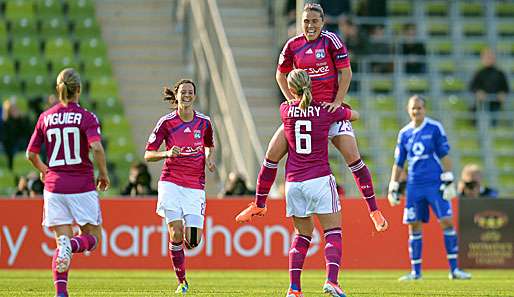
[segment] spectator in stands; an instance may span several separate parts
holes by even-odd
[[[385,19],[387,16],[387,0],[359,0],[357,8],[357,15],[361,17],[365,17],[376,18],[376,20],[363,24],[362,27],[363,30],[369,32],[373,31],[376,26],[385,26]]]
[[[350,54],[351,60],[351,67],[353,72],[359,72],[359,63],[360,57],[367,54],[369,50],[368,36],[362,31],[358,28],[351,18],[347,18],[340,24],[340,30],[342,34],[343,39]],[[356,84],[352,83],[350,86],[350,90],[354,90],[352,87]]]
[[[3,125],[2,131],[3,136],[2,140],[8,163],[8,168],[12,171],[14,157],[17,152],[24,151],[29,139],[31,127],[32,125],[28,117],[20,112],[14,100],[5,100],[3,103],[2,117]]]
[[[17,190],[14,194],[13,197],[29,197],[28,180],[26,176],[20,176],[19,178],[18,176],[17,186]]]
[[[325,29],[329,31],[340,35],[340,29],[339,31],[340,26],[351,12],[351,0],[340,0],[336,1],[330,0],[320,0],[319,4],[323,7],[325,15]]]
[[[385,27],[381,25],[377,25],[371,30],[370,37],[370,44],[369,46],[370,50],[369,54],[373,55],[377,55],[381,56],[377,58],[377,61],[371,63],[370,67],[372,72],[377,73],[389,73],[393,72],[394,67],[392,62],[392,58],[388,57],[392,53],[392,49],[390,44],[385,37]]]
[[[146,164],[142,162],[138,162],[133,164],[130,168],[129,176],[128,178],[129,182],[127,186],[121,191],[121,195],[128,196],[135,196],[156,195],[157,191],[151,188],[151,175]]]
[[[43,194],[44,185],[40,178],[38,174],[34,172],[30,172],[27,176],[19,176],[17,184],[17,190],[13,196],[16,197],[28,197],[32,198],[37,197]]]
[[[462,170],[460,180],[458,186],[458,191],[459,197],[464,198],[498,198],[498,192],[494,189],[482,185],[482,171],[480,167],[476,164],[467,164]]]
[[[417,74],[426,72],[426,66],[425,62],[418,61],[424,57],[418,57],[426,55],[426,49],[424,43],[417,40],[416,24],[410,23],[406,23],[403,28],[403,38],[401,46],[401,51],[407,61],[405,65],[405,72],[411,74]]]
[[[45,109],[52,107],[58,103],[59,103],[59,101],[57,97],[53,94],[50,94],[47,98],[46,107]]]
[[[501,110],[504,102],[509,91],[509,88],[505,73],[496,66],[496,58],[494,52],[489,48],[485,48],[481,53],[481,58],[482,68],[475,73],[472,79],[469,87],[471,92],[475,94],[475,102],[471,109],[472,111],[481,110],[487,110],[491,112],[492,120],[492,125],[495,126],[497,122],[497,112]]]
[[[255,191],[250,190],[247,186],[245,177],[238,173],[234,172],[230,172],[227,178],[223,192],[218,195],[219,197],[230,196],[253,195],[255,195]]]

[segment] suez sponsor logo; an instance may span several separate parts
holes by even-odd
[[[280,252],[282,256],[287,256],[291,241],[294,235],[284,226],[279,224],[271,225],[266,225],[261,229],[251,225],[244,225],[239,227],[233,232],[223,224],[215,224],[212,217],[207,216],[202,240],[199,246],[192,250],[186,250],[186,255],[192,257],[203,253],[207,256],[230,256],[237,255],[245,257],[252,257],[261,253],[265,256],[271,256],[273,252]],[[160,225],[118,225],[108,233],[104,228],[102,231],[103,239],[100,246],[96,252],[103,256],[107,256],[113,254],[120,257],[150,256],[150,246],[160,245],[160,256],[166,257],[168,252],[168,236],[167,227],[164,222]],[[13,266],[16,259],[26,240],[29,226],[25,225],[18,230],[12,230],[7,224],[0,227],[2,231],[0,242],[5,240],[7,246],[0,246],[0,256],[7,252],[7,266]],[[320,232],[314,229],[308,256],[316,254],[320,249]],[[50,257],[54,254],[54,243],[50,241],[40,243],[41,252]],[[53,240],[53,233],[47,228],[43,228],[44,235]],[[121,235],[124,239],[129,238],[129,243],[119,244],[118,241]],[[279,238],[281,244],[272,245],[272,238]],[[160,233],[160,240],[150,239],[151,235]],[[216,242],[220,242],[219,238],[222,238],[222,245],[213,245],[216,237]]]
[[[309,75],[309,76],[314,77],[318,76],[322,76],[328,73],[329,73],[329,66],[322,66],[317,68],[311,67],[305,69]]]

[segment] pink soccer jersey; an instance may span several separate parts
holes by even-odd
[[[299,35],[288,40],[283,49],[280,55],[278,65],[278,70],[283,73],[288,73],[294,69],[304,69],[309,75],[312,82],[312,89],[313,99],[318,102],[333,102],[336,96],[338,89],[338,69],[350,67],[350,61],[348,52],[345,46],[341,40],[336,34],[326,31],[322,31],[319,37],[313,41],[308,41],[303,34]]]
[[[331,171],[328,160],[328,137],[329,129],[331,124],[338,121],[349,120],[351,116],[351,110],[341,107],[337,108],[335,112],[330,113],[318,103],[314,102],[304,112],[298,107],[299,101],[291,104],[285,102],[280,105],[281,118],[284,125],[284,131],[288,144],[288,156],[286,164],[286,180],[290,182],[298,182],[329,175]]]
[[[200,113],[195,111],[193,120],[185,123],[175,111],[162,117],[158,122],[148,140],[146,150],[151,151],[157,151],[164,140],[167,150],[171,149],[174,145],[180,147],[181,151],[179,156],[165,159],[160,180],[163,181],[168,181],[184,187],[196,189],[204,189],[205,185],[205,147],[213,147],[214,143],[213,132],[210,118]]]
[[[39,153],[43,142],[46,149],[48,169],[45,179],[45,190],[53,193],[68,194],[82,193],[95,190],[95,186],[93,169],[93,165],[89,157],[89,145],[93,142],[101,140],[100,131],[100,126],[97,117],[92,113],[83,108],[78,103],[70,103],[66,106],[60,103],[41,113],[28,146],[27,151],[35,153]]]

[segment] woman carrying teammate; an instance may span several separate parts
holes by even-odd
[[[309,3],[305,5],[302,18],[303,22],[303,34],[299,35],[288,40],[283,49],[279,60],[276,75],[277,82],[283,94],[288,101],[295,100],[295,96],[290,91],[286,77],[293,69],[304,69],[310,77],[312,82],[312,96],[314,101],[322,104],[329,112],[333,112],[341,105],[347,106],[343,102],[349,86],[352,75],[348,53],[343,43],[336,34],[322,30],[324,23],[324,13],[322,8],[319,4]],[[366,202],[372,219],[378,229],[377,221],[384,220],[376,205],[375,196],[371,175],[367,167],[361,159],[357,146],[352,126],[349,121],[339,121],[333,123],[330,128],[329,135],[337,149],[341,152],[351,171],[362,196]],[[265,159],[258,176],[256,194],[256,201],[243,211],[240,217],[243,222],[249,221],[253,215],[261,215],[265,210],[267,196],[276,176],[278,162],[288,152],[287,144],[282,125],[276,132],[269,144]]]
[[[83,108],[78,104],[81,91],[81,82],[79,74],[73,69],[67,68],[59,73],[56,83],[56,90],[60,102],[44,112],[40,115],[27,149],[27,157],[35,168],[39,170],[41,179],[45,184],[43,197],[44,199],[43,226],[49,227],[55,234],[57,245],[52,262],[52,270],[57,297],[68,297],[67,282],[72,254],[93,250],[98,244],[101,237],[101,225],[102,221],[98,195],[95,189],[95,181],[92,163],[89,158],[89,152],[91,148],[99,171],[99,175],[96,182],[96,189],[104,191],[109,187],[110,181],[108,175],[104,150],[101,142],[100,127],[97,117],[92,113]],[[46,148],[48,164],[43,163],[39,156],[40,148],[44,144]],[[75,222],[80,228],[80,235],[74,236],[72,226]]]
[[[200,243],[203,227],[206,202],[204,187],[205,187],[205,165],[212,173],[215,169],[215,155],[213,130],[210,118],[192,109],[196,98],[196,87],[193,81],[181,78],[174,86],[173,90],[165,87],[164,94],[164,100],[170,100],[172,112],[160,118],[149,138],[144,156],[146,161],[155,162],[165,159],[158,187],[158,199],[156,212],[165,219],[168,226],[170,241],[169,247],[170,255],[179,284],[175,293],[185,294],[189,288],[186,279],[184,245],[188,248],[194,248]],[[166,150],[158,151],[163,141],[165,142]],[[175,99],[178,105],[177,109],[173,110]]]
[[[334,122],[346,120],[355,120],[359,117],[358,113],[348,108],[338,107],[331,113],[319,103],[312,102],[311,81],[307,71],[296,69],[289,73],[287,79],[289,91],[295,96],[293,101],[283,103],[280,107],[281,117],[288,146],[288,155],[286,165],[286,217],[292,217],[296,235],[290,248],[289,259],[290,286],[286,297],[299,297],[304,295],[301,291],[300,277],[314,227],[313,214],[317,217],[324,231],[327,278],[323,286],[323,291],[331,296],[346,296],[339,286],[338,279],[342,251],[341,206],[337,192],[335,179],[331,172],[328,160],[328,140],[330,127]],[[383,221],[381,227],[383,231],[387,228],[387,222]]]

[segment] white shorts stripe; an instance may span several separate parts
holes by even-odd
[[[338,197],[336,188],[334,179],[333,179],[331,175],[329,182],[330,182],[330,186],[332,195],[332,209],[333,213],[337,212],[337,201]]]

